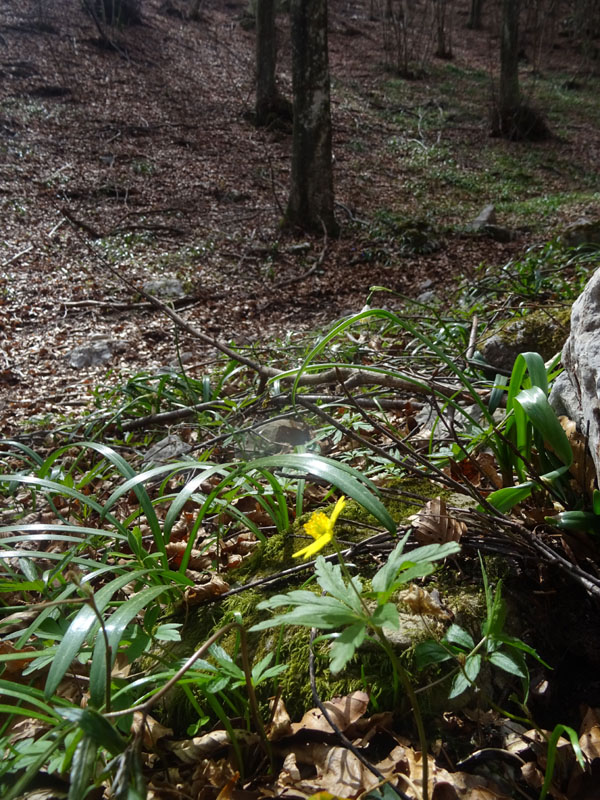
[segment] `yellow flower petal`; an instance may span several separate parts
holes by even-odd
[[[322,512],[314,512],[308,522],[304,526],[306,532],[315,539],[317,539],[329,531],[331,526],[330,519]]]
[[[326,546],[333,538],[333,532],[321,536],[312,543],[293,554],[293,558],[302,557],[306,560]]]
[[[317,512],[313,513],[309,521],[303,525],[307,533],[315,539],[313,543],[302,549],[294,553],[292,557],[304,557],[304,559],[308,559],[328,544],[333,538],[334,526],[337,519],[345,505],[345,497],[341,496],[337,502],[330,517],[322,512]]]
[[[346,503],[345,497],[341,496],[338,500],[331,515],[330,519],[330,523],[333,529],[333,527],[336,521],[343,509]]]

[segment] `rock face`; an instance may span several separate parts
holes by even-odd
[[[572,308],[570,335],[563,349],[562,360],[565,372],[560,381],[556,382],[549,401],[558,413],[567,413],[577,424],[580,431],[588,436],[588,444],[596,469],[596,473],[600,477],[600,268],[594,274]]]
[[[518,355],[523,352],[530,351],[539,352],[546,361],[557,353],[563,345],[568,332],[568,315],[563,312],[554,312],[550,313],[540,309],[514,321],[496,331],[481,343],[480,350],[485,360],[491,365],[502,370],[510,372]]]

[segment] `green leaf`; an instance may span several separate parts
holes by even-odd
[[[398,609],[393,603],[386,603],[385,604],[377,607],[371,616],[371,622],[378,627],[387,627],[397,631],[400,625]]]
[[[551,444],[553,450],[566,467],[571,466],[573,459],[572,448],[565,432],[561,425],[555,412],[550,405],[545,392],[536,385],[531,388],[522,391],[516,396],[515,400],[523,409],[532,425],[543,437],[545,441]]]
[[[315,566],[315,573],[317,577],[317,581],[323,590],[327,592],[346,606],[350,607],[357,613],[361,613],[362,607],[360,600],[356,593],[360,594],[362,590],[362,586],[360,580],[356,577],[352,578],[352,582],[354,589],[344,581],[339,564],[328,563],[321,555],[316,559]]]
[[[384,566],[380,568],[373,578],[372,583],[373,590],[382,596],[380,601],[385,601],[398,586],[420,576],[430,574],[434,568],[432,562],[440,560],[456,553],[460,550],[460,545],[455,542],[427,545],[404,553],[404,549],[409,533],[407,533],[390,554]]]
[[[396,534],[396,524],[382,503],[375,495],[377,487],[357,470],[334,460],[308,453],[298,453],[271,456],[252,461],[245,465],[247,469],[274,468],[294,469],[302,473],[315,476],[338,488],[343,494],[353,499],[370,513],[392,533]]]
[[[568,734],[570,740],[578,762],[583,771],[585,768],[585,760],[579,743],[579,739],[575,730],[563,724],[557,724],[553,730],[548,741],[547,762],[543,786],[539,796],[539,800],[545,800],[551,785],[554,772],[558,742],[563,732]]]
[[[418,643],[415,649],[415,658],[417,669],[421,670],[430,665],[447,661],[453,658],[452,654],[438,642],[432,641]]]
[[[572,531],[579,531],[592,534],[600,534],[600,516],[597,512],[573,511],[565,511],[553,516],[546,517],[545,521],[563,530]]]
[[[357,649],[363,642],[366,637],[366,629],[364,623],[357,623],[346,628],[333,642],[331,646],[331,652],[330,669],[332,673],[338,673],[344,668],[354,655]]]
[[[79,741],[72,760],[69,776],[70,783],[68,796],[68,800],[81,800],[86,794],[87,789],[89,788],[94,771],[97,751],[97,745],[91,736],[85,736]]]
[[[518,658],[509,654],[505,651],[497,651],[490,654],[488,658],[490,663],[508,673],[513,674],[521,678],[527,678],[528,674],[524,667],[522,658]]]
[[[502,581],[499,581],[491,601],[488,605],[487,616],[482,625],[482,634],[496,639],[503,629],[507,611],[505,603],[501,595],[502,587]]]
[[[530,655],[549,670],[553,668],[541,658],[535,649],[526,644],[521,640],[505,633],[501,633],[496,636],[496,640],[501,643],[526,653]]]
[[[322,598],[325,600],[329,599],[330,603],[316,604],[309,606],[300,606],[287,613],[259,623],[251,627],[250,631],[254,632],[282,625],[297,625],[305,627],[314,627],[325,630],[329,630],[357,622],[357,616],[346,607],[333,598]]]
[[[461,670],[455,677],[453,681],[448,695],[448,699],[451,700],[459,696],[471,686],[471,682],[467,678]]]
[[[160,641],[166,641],[177,642],[181,641],[181,633],[179,629],[182,625],[182,623],[164,623],[166,624],[159,625],[154,633],[154,637]]]
[[[480,672],[482,661],[482,655],[478,654],[469,655],[466,660],[464,666],[464,671],[467,678],[471,683],[474,683]]]
[[[77,655],[93,627],[98,621],[96,614],[90,605],[85,605],[78,613],[65,634],[50,668],[45,687],[45,695],[47,699],[53,695],[72,662]],[[114,594],[126,585],[137,580],[148,577],[149,570],[139,570],[134,572],[121,575],[111,581],[94,595],[97,609],[101,613],[111,600]]]
[[[491,493],[487,498],[487,502],[500,512],[505,513],[518,504],[522,502],[530,496],[537,484],[533,481],[527,481],[512,487],[505,487]]]
[[[111,654],[111,667],[115,660],[123,633],[127,625],[144,608],[151,605],[158,596],[172,589],[169,585],[147,587],[131,597],[126,601],[107,619],[104,626]],[[105,694],[106,688],[106,644],[104,636],[101,632],[96,638],[90,673],[90,696],[92,704],[96,707],[101,706],[106,700]]]
[[[470,634],[465,629],[453,623],[448,629],[444,637],[444,641],[457,645],[466,650],[470,650],[474,649],[475,645],[474,641]]]
[[[105,717],[93,709],[89,708],[84,709],[76,708],[61,709],[60,713],[66,719],[77,724],[84,734],[89,737],[98,745],[106,749],[111,755],[115,756],[121,753],[125,750],[127,743]]]

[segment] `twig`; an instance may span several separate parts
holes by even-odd
[[[477,338],[478,318],[477,314],[474,314],[473,317],[469,339],[468,346],[466,352],[466,359],[468,363],[473,359],[476,343]]]
[[[298,282],[303,281],[312,275],[318,269],[323,265],[326,254],[328,242],[328,238],[326,229],[324,229],[323,247],[319,257],[308,271],[298,276],[277,283],[271,288],[274,290],[283,288]]]
[[[6,260],[2,263],[1,267],[4,268],[18,259],[33,249],[33,245],[31,244],[13,256]]]
[[[345,748],[354,754],[357,759],[374,775],[383,783],[389,785],[390,787],[401,800],[413,800],[400,789],[394,786],[362,753],[346,736],[333,720],[326,707],[321,700],[318,694],[316,683],[313,643],[316,636],[316,629],[312,628],[310,632],[309,653],[309,674],[313,701],[320,711]]]

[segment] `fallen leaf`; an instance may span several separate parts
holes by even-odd
[[[450,619],[454,616],[442,606],[439,600],[422,588],[412,583],[410,588],[399,594],[399,599],[408,606],[412,613],[420,615],[425,615],[445,619]]]
[[[323,704],[332,720],[340,730],[344,730],[363,715],[368,707],[369,697],[365,692],[355,691],[345,697],[335,698]],[[292,734],[307,730],[329,733],[334,732],[319,708],[314,708],[305,713],[301,722],[292,724]]]
[[[459,541],[462,535],[466,530],[466,525],[462,522],[451,517],[447,512],[445,499],[438,497],[428,501],[422,510],[410,517],[415,537],[419,544],[444,543],[452,541]]]

